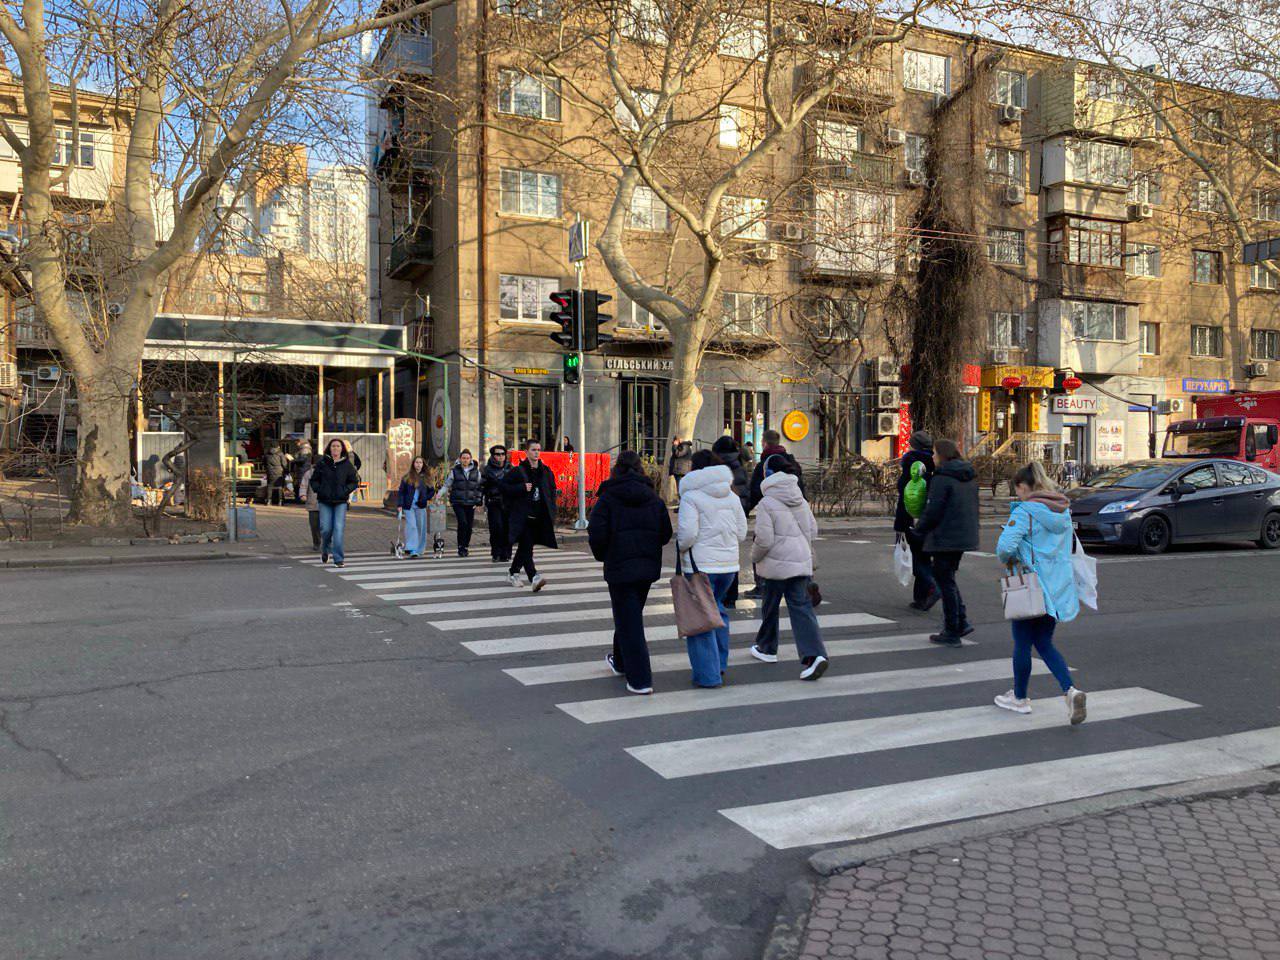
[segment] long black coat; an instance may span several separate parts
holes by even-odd
[[[957,459],[944,462],[937,467],[929,486],[928,500],[924,512],[913,528],[916,534],[924,536],[923,548],[927,553],[977,550],[979,543],[979,493],[975,469],[966,461]]]
[[[501,508],[503,496],[501,489],[501,480],[515,468],[505,461],[499,466],[491,456],[481,471],[481,482],[482,496],[486,506],[490,508],[496,507]]]
[[[318,461],[312,475],[310,488],[315,491],[319,503],[331,505],[346,503],[359,484],[359,477],[357,471],[350,458],[344,458],[335,462],[327,452]]]
[[[512,544],[517,543],[527,527],[531,524],[535,544],[551,548],[558,548],[555,530],[557,488],[554,473],[543,463],[535,479],[528,467],[528,461],[524,461],[506,474],[499,483],[503,498],[503,504],[509,518],[509,537]],[[540,493],[536,501],[532,491],[526,491],[525,486],[531,482]]]
[[[897,490],[898,496],[893,529],[897,532],[905,532],[911,529],[916,520],[906,510],[903,500],[903,495],[907,484],[911,478],[911,467],[916,462],[924,463],[924,479],[928,485],[935,471],[932,449],[919,450],[911,448],[901,458],[901,472],[897,482]]]
[[[588,542],[594,558],[603,563],[604,580],[609,583],[652,583],[660,578],[664,547],[670,542],[673,533],[668,508],[657,495],[647,477],[637,474],[625,474],[601,483],[598,500],[588,520]]]

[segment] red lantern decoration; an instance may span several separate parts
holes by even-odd
[[[1063,388],[1069,393],[1079,389],[1084,385],[1082,380],[1078,377],[1074,376],[1068,376],[1062,381]]]
[[[1011,375],[1003,378],[1000,385],[1007,391],[1011,392],[1023,385],[1023,377]]]

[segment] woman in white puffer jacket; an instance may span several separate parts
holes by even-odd
[[[680,501],[676,537],[684,571],[687,576],[696,570],[707,574],[724,625],[716,630],[686,638],[695,687],[721,687],[729,653],[729,616],[724,601],[739,569],[739,545],[747,536],[747,522],[740,498],[732,489],[733,473],[710,451],[699,451],[693,455],[691,471],[679,480]]]
[[[814,567],[812,544],[818,533],[815,518],[799,487],[794,465],[781,457],[771,455],[764,463],[764,479],[761,485],[762,498],[756,509],[755,535],[752,553],[762,594],[761,625],[750,654],[757,659],[769,663],[777,662],[779,605],[785,595],[794,639],[802,665],[801,680],[817,680],[826,671],[829,662],[809,593]]]

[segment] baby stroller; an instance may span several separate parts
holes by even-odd
[[[444,534],[447,527],[446,503],[438,501],[432,501],[428,507],[428,534],[432,536],[433,550],[433,557],[438,559],[444,556],[445,543]]]

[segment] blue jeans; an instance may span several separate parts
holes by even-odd
[[[404,520],[405,525],[404,538],[405,551],[409,555],[414,556],[422,554],[426,551],[427,543],[427,511],[425,507],[415,506],[405,511]]]
[[[339,504],[319,504],[319,512],[322,541],[322,553],[330,553],[336,563],[344,562],[344,548],[343,543],[348,505],[344,502]]]
[[[1053,643],[1053,635],[1057,621],[1051,616],[1045,615],[1034,619],[1011,621],[1014,644],[1013,658],[1014,684],[1014,695],[1019,699],[1026,698],[1032,666],[1031,652],[1033,647],[1060,685],[1064,693],[1073,686],[1071,675],[1064,659]]]
[[[727,666],[729,650],[729,614],[725,604],[725,598],[736,578],[736,572],[723,573],[707,573],[711,588],[723,621],[723,626],[712,631],[686,638],[694,685],[705,687],[719,687],[722,683],[722,674]]]
[[[811,578],[803,576],[784,580],[758,579],[763,595],[760,626],[754,645],[763,652],[776,655],[778,649],[779,607],[784,595],[788,605],[788,613],[799,658],[803,660],[809,657],[827,655],[808,590]]]

